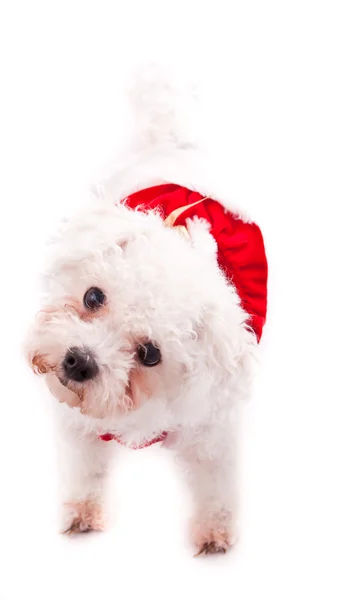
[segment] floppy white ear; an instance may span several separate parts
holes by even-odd
[[[222,315],[219,310],[210,307],[205,313],[202,324],[198,328],[198,336],[206,353],[206,359],[210,366],[215,371],[220,371],[221,377],[239,374],[244,375],[251,373],[255,355],[257,343],[255,336],[246,323],[247,319],[247,315],[242,312],[240,322],[236,322],[236,313],[233,315],[226,313]]]

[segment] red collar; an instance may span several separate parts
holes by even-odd
[[[142,190],[131,195],[125,200],[126,205],[132,209],[138,208],[145,211],[158,210],[164,220],[169,221],[168,225],[185,227],[187,218],[198,217],[204,219],[210,224],[212,234],[217,242],[218,250],[218,264],[228,278],[233,284],[239,296],[241,304],[250,316],[249,323],[259,342],[266,319],[267,303],[267,281],[268,269],[262,234],[258,226],[253,223],[247,223],[227,210],[217,201],[175,184],[164,184]],[[144,448],[164,440],[167,436],[167,432],[163,432],[140,445],[130,445],[132,449]],[[115,440],[124,445],[121,438],[108,433],[99,437],[105,441]]]
[[[129,445],[123,442],[122,438],[118,436],[108,433],[99,436],[100,439],[107,442],[114,440],[124,446],[128,447],[132,449],[142,449],[148,447],[153,444],[164,441],[168,435],[167,432],[162,432],[157,436],[150,440],[146,440],[139,445],[133,443]]]

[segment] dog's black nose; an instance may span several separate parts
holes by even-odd
[[[88,380],[95,378],[99,370],[95,359],[90,351],[85,348],[72,347],[67,352],[63,362],[63,368],[65,376],[70,380],[82,383]]]

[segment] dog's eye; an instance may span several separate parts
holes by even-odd
[[[161,360],[161,352],[152,342],[148,342],[137,347],[137,352],[138,356],[141,363],[145,366],[149,367],[156,366]]]
[[[100,289],[96,287],[91,287],[85,294],[83,300],[84,306],[90,310],[94,311],[101,307],[105,303],[106,299],[104,292]]]

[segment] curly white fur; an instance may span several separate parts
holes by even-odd
[[[35,371],[46,375],[48,386],[58,401],[54,402],[60,434],[64,508],[64,530],[102,529],[102,511],[111,456],[119,449],[115,442],[107,443],[99,439],[99,434],[111,433],[121,438],[125,444],[140,444],[163,431],[169,432],[165,445],[173,449],[186,468],[195,500],[194,535],[197,549],[202,552],[224,550],[233,543],[236,511],[236,410],[248,392],[255,339],[246,323],[248,316],[240,306],[238,295],[217,266],[215,243],[204,222],[188,222],[190,241],[165,225],[159,215],[131,211],[118,202],[132,192],[162,182],[179,183],[218,199],[228,208],[243,214],[238,201],[222,182],[210,178],[200,151],[183,133],[175,114],[172,86],[152,83],[148,77],[145,85],[138,85],[135,105],[138,126],[131,144],[115,172],[97,188],[102,198],[65,225],[54,245],[54,255],[49,272],[46,304],[37,316],[27,343],[28,359]],[[62,363],[67,349],[78,346],[91,348],[99,368],[99,376],[88,382],[62,385]],[[155,367],[146,369],[139,364],[135,348],[146,340],[155,340],[162,351],[162,362]],[[94,315],[86,313],[82,301],[85,291],[92,286],[100,287],[107,296],[107,305]]]

